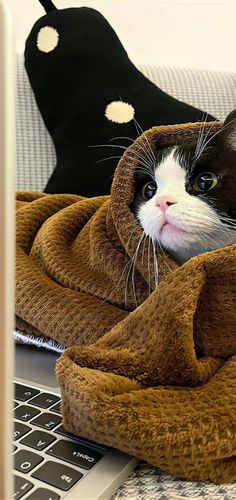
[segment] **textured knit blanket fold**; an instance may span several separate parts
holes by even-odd
[[[43,335],[69,347],[57,363],[57,376],[61,387],[64,424],[69,431],[118,448],[144,459],[179,477],[225,482],[236,480],[236,310],[236,245],[198,256],[181,266],[159,253],[156,261],[152,245],[144,238],[140,227],[129,208],[133,198],[133,174],[146,141],[152,147],[177,144],[198,137],[201,124],[188,124],[153,128],[138,139],[125,153],[118,165],[113,183],[111,196],[88,199],[73,195],[46,195],[39,193],[18,193],[17,209],[16,311],[18,328],[30,335]],[[206,125],[216,131],[222,124]]]

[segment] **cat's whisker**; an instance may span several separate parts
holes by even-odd
[[[140,140],[139,145],[145,156],[146,154],[153,165],[153,162],[155,165],[156,159],[154,153],[147,138],[145,137],[146,141],[148,142],[149,150],[145,147],[145,142],[144,144],[143,140]],[[129,137],[123,136],[118,136],[118,137],[110,139],[108,142],[112,142],[116,139],[124,139],[128,140],[133,143],[136,140]],[[139,133],[136,127],[136,130],[139,136]],[[151,157],[150,155],[149,153],[151,153]],[[144,147],[141,146],[143,145]],[[145,133],[144,134],[145,136]]]
[[[144,259],[145,247],[147,239],[148,236],[146,234],[144,240],[143,244],[142,257],[141,262],[143,267],[144,264]]]
[[[156,162],[156,158],[153,150],[149,142],[145,132],[144,132],[140,126],[139,124],[139,126],[141,130],[141,133],[143,137],[141,137],[137,128],[137,124],[138,124],[137,120],[134,121],[135,125],[136,131],[138,135],[139,139],[139,147],[141,147],[142,151],[147,155],[150,161],[155,163]]]
[[[203,230],[202,229],[201,234],[204,233],[208,238],[211,241],[215,240],[216,241],[218,240],[221,244],[223,248],[227,242],[223,241],[218,237],[220,236],[214,232],[210,232],[210,233]],[[232,236],[232,231],[228,230],[228,231],[221,225],[217,225],[219,226],[216,226],[217,233],[219,233],[217,232],[223,233],[230,243],[231,244],[233,243],[232,238],[229,237]],[[226,233],[228,232],[228,234]]]
[[[150,171],[150,169],[145,166],[144,167],[141,163],[141,168],[140,165],[135,169],[135,173],[139,172],[143,172],[149,174],[155,181],[154,173]]]
[[[128,288],[128,284],[131,271],[132,271],[132,285],[134,297],[134,300],[137,308],[137,302],[135,288],[134,277],[134,273],[131,269],[135,267],[137,257],[140,247],[142,240],[145,235],[144,230],[139,240],[135,251],[134,254],[130,260],[130,264],[126,279],[125,290],[125,305],[127,308],[127,302]]]
[[[229,246],[230,245],[236,242],[235,239],[235,234],[232,234],[232,231],[228,231],[228,235],[226,231],[222,229],[221,231],[220,229],[221,234],[222,232],[223,234],[228,242]]]
[[[204,132],[205,122],[203,122],[203,124],[200,129],[199,138],[196,148],[194,156],[194,160],[195,162],[198,157],[199,157],[199,153],[201,149],[204,138]]]
[[[94,163],[95,165],[100,163],[104,161],[107,161],[112,159],[116,159],[120,160],[122,158],[122,154],[121,156],[115,155],[116,156],[111,156],[104,158],[103,158],[99,160]],[[148,164],[148,166],[142,162],[139,161],[139,164],[145,168],[144,172],[150,175],[151,175],[150,171],[150,167]],[[129,156],[128,156],[125,158],[132,160],[133,160],[133,158]],[[112,177],[115,175],[113,174],[111,177]]]
[[[100,144],[102,145],[98,145],[88,146],[91,148],[102,148],[106,147],[111,148],[116,148],[121,149],[125,151],[129,148],[118,144]],[[132,153],[133,155],[141,159],[141,161],[147,165],[148,166],[150,165],[153,169],[153,164],[151,163],[149,163],[148,158],[146,158],[137,150],[132,151]]]
[[[232,221],[232,222],[236,223],[236,212],[235,214],[235,218],[230,217],[226,212],[222,212],[216,208],[215,209],[220,216],[226,220]]]
[[[142,132],[140,133],[144,135],[144,132],[141,126],[138,121],[134,118],[133,119],[133,120],[137,134],[138,134],[138,138],[140,135],[139,129]],[[152,149],[149,142],[146,137],[145,137],[148,144],[150,153],[153,155],[153,158],[155,162],[155,157]],[[120,101],[123,102],[121,96],[120,97]]]
[[[134,117],[134,122],[135,126],[138,136],[140,136],[140,132],[139,132],[138,128],[140,129],[141,133],[145,139],[148,149],[149,154],[151,155],[150,158],[150,159],[152,158],[155,163],[155,159],[156,160],[154,153],[148,140],[145,133],[142,128],[141,126],[135,118]]]
[[[201,229],[201,237],[203,233],[206,235],[209,241],[210,242],[217,239],[224,247],[227,242],[231,245],[233,243],[232,238],[232,229],[228,228],[226,228],[220,221],[216,221],[211,223],[208,227],[209,231],[208,232],[205,224]],[[225,236],[226,240],[227,241],[222,241],[222,239],[220,239],[219,235],[216,234],[216,232],[221,234]],[[196,229],[198,229],[198,224],[195,224]],[[193,224],[191,224],[191,227],[193,227]],[[236,224],[235,226],[234,230],[235,228],[236,230]]]
[[[138,172],[146,174],[148,176],[150,176],[155,182],[155,179],[153,171],[149,170],[151,169],[147,167],[148,166],[141,164],[143,163],[139,163],[139,165],[135,170],[136,175]]]
[[[125,306],[127,307],[128,288],[128,286],[129,278],[133,263],[134,257],[134,255],[130,260],[129,265],[130,263],[129,268],[127,274],[125,286],[125,290],[124,295]]]
[[[234,119],[228,123],[227,123],[213,134],[206,142],[204,148],[205,150],[205,148],[210,141],[214,138],[220,133],[226,129],[230,126],[232,126],[232,124],[233,120],[236,124],[236,118]]]
[[[138,158],[138,160],[139,164],[145,166],[148,170],[149,171],[154,172],[154,165],[150,163],[149,162],[149,161],[136,152],[133,151],[132,154],[134,154],[134,156]],[[132,156],[127,156],[130,158],[132,158]]]
[[[132,283],[133,293],[135,305],[136,307],[138,306],[136,294],[135,283],[135,275],[136,263],[138,254],[140,247],[141,244],[145,235],[144,230],[141,236],[137,245],[137,247],[134,255],[134,259],[132,271]]]
[[[94,163],[94,164],[98,164],[104,161],[106,161],[112,159],[118,159],[120,160],[122,156],[109,156],[111,157],[107,157],[99,160]]]
[[[232,235],[227,234],[227,232],[225,230],[221,229],[220,230],[224,235],[228,241],[230,245],[231,243],[232,245]]]
[[[115,286],[109,293],[105,298],[103,301],[103,303],[107,301],[114,293],[118,287],[122,280],[126,270],[128,266],[130,266],[133,257],[130,257],[123,270],[120,278],[118,282]],[[128,248],[132,237],[134,233],[137,229],[137,224],[135,221],[133,230],[131,232],[125,248],[125,252],[128,256]]]
[[[108,143],[115,141],[113,140],[118,140],[123,139],[128,140],[133,143],[135,140],[136,139],[133,139],[127,136],[118,136],[113,138],[109,140],[108,139]]]
[[[214,234],[213,236],[212,234],[210,239],[212,243],[213,242],[215,241],[217,244],[217,242],[221,244],[219,245],[223,247],[225,246],[225,242],[222,241],[219,237]],[[203,234],[205,233],[203,232],[201,232],[201,237],[202,235]]]
[[[236,225],[236,220],[228,217],[223,216],[219,211],[218,214],[218,215],[220,219],[220,222],[225,223],[227,223],[227,225],[224,225],[224,228],[228,230],[235,229]]]
[[[142,151],[146,154],[151,162],[155,164],[156,160],[156,158],[149,142],[147,138],[145,133],[143,133],[143,137],[140,138],[139,142],[139,146],[141,146]],[[145,147],[147,142],[148,146],[148,148]],[[146,142],[144,142],[144,139],[146,139]]]
[[[207,249],[209,247],[209,243],[211,243],[211,241],[209,238],[207,241],[207,237],[206,235],[201,233],[201,237],[198,238],[201,239],[199,238],[203,239],[205,245],[205,249]]]
[[[136,157],[138,158],[140,164],[141,164],[147,167],[148,169],[149,170],[153,171],[153,165],[148,162],[149,161],[137,151],[133,151],[132,154]],[[105,148],[103,147],[117,148],[121,149],[125,151],[127,150],[127,147],[119,145],[103,144],[101,145],[88,146],[91,148]],[[99,160],[96,162],[94,163],[96,164],[109,159],[121,158],[121,156],[110,156],[110,157]]]
[[[102,144],[98,145],[91,145],[87,147],[92,148],[102,148],[106,147],[115,148],[119,148],[125,150],[128,148],[128,147],[116,144]]]
[[[218,120],[216,120],[218,119],[214,120],[212,124],[208,129],[206,134],[204,136],[204,132],[203,135],[201,145],[199,149],[197,157],[201,156],[202,153],[207,139],[209,136],[215,124]]]
[[[221,215],[220,211],[218,212],[219,220],[217,220],[209,219],[210,223],[210,229],[213,228],[221,230],[229,231],[236,228],[236,222],[234,219],[230,219]],[[230,223],[230,226],[228,226],[224,225],[223,221],[226,222]],[[204,218],[204,222],[208,222],[207,219]]]
[[[155,288],[157,288],[158,284],[158,261],[156,255],[155,243],[153,239],[151,239],[152,243],[153,251],[154,270],[154,274]]]
[[[148,175],[146,176],[150,176],[150,177],[153,181],[154,183],[155,181],[155,177],[153,173],[152,173],[148,170],[144,168],[137,168],[135,171],[136,175],[138,173],[143,173]]]
[[[135,226],[129,237],[125,248],[125,252],[128,253],[128,248],[132,237],[134,233],[137,229],[137,223],[135,222],[134,226]]]
[[[219,118],[215,119],[207,131],[206,135],[204,137],[204,133],[207,122],[206,122],[208,115],[208,113],[206,113],[203,124],[200,128],[200,131],[196,147],[194,158],[195,161],[201,156],[205,147],[207,139],[209,136],[211,132],[213,127],[214,127],[215,123],[219,121]],[[220,118],[223,114],[225,113],[221,113]],[[204,118],[204,114],[203,112],[203,116]]]
[[[143,149],[142,147],[141,149],[143,152],[143,154],[138,150],[139,154],[140,154],[140,158],[145,160],[148,165],[150,165],[150,166],[153,172],[154,170],[156,165],[156,161],[154,159],[150,158],[147,154]],[[137,153],[137,150],[136,151]],[[144,157],[143,155],[144,154]]]
[[[125,136],[118,136],[114,138],[113,138],[108,141],[108,143],[113,142],[113,141],[118,139],[118,140],[122,139],[129,140],[132,144],[135,140],[135,139]],[[143,147],[142,149],[142,145],[141,144],[141,148],[144,153],[145,155],[146,153],[146,151]],[[152,162],[155,160],[155,156],[153,152],[153,158],[151,158]]]
[[[151,241],[149,236],[148,239],[148,280],[149,292],[149,296],[151,292],[151,280],[150,263],[150,249]]]
[[[158,245],[162,253],[162,258],[164,263],[170,272],[171,272],[171,269],[169,265],[166,261],[164,257],[164,256],[167,257],[166,253],[165,253],[163,248],[160,242],[158,242]]]
[[[155,164],[152,159],[150,159],[148,155],[144,152],[145,156],[138,150],[137,149],[132,151],[132,154],[138,158],[144,163],[147,165],[150,170],[154,171],[155,165]]]
[[[131,151],[130,153],[130,157],[132,158],[132,154],[133,155],[139,159],[144,163],[150,168],[153,170],[154,170],[155,165],[152,161],[141,153],[138,149],[135,150],[133,150],[131,155]]]
[[[208,196],[207,199],[207,203],[208,203],[212,206],[213,206],[214,211],[216,212],[221,222],[222,221],[228,222],[232,223],[232,226],[236,225],[236,216],[235,214],[235,219],[231,218],[226,212],[223,212],[216,208],[215,205],[216,199]]]
[[[203,135],[204,128],[206,119],[207,118],[207,114],[203,113],[201,123],[199,130],[199,134],[197,140],[196,148],[195,149],[195,153],[194,158],[196,155],[196,157],[198,156],[198,152],[200,148]]]
[[[236,224],[235,220],[232,219],[232,220],[225,218],[221,218],[222,223],[226,222],[230,225],[226,226],[224,225],[225,230],[229,230],[228,231],[236,229]]]
[[[202,151],[203,151],[206,141],[209,137],[213,127],[214,127],[215,123],[217,123],[224,114],[224,112],[222,112],[219,117],[220,118],[215,119],[212,123],[212,124],[209,128],[204,138],[202,148],[201,147]],[[198,156],[201,156],[202,153],[201,150]]]
[[[123,271],[122,272],[121,276],[119,280],[115,286],[108,294],[105,298],[102,303],[103,305],[111,296],[112,298],[112,296],[120,284],[127,268],[130,264],[130,260],[131,260],[130,258],[124,267]]]

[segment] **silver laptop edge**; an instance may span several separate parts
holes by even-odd
[[[0,324],[1,338],[0,361],[1,386],[0,415],[0,499],[9,499],[12,494],[12,476],[10,472],[12,467],[12,421],[10,417],[12,410],[12,401],[13,389],[12,385],[13,375],[13,355],[14,351],[13,346],[12,331],[14,323],[14,194],[15,176],[14,172],[15,158],[15,106],[14,89],[15,85],[14,76],[15,63],[13,59],[13,41],[11,21],[10,16],[4,3],[0,0],[0,229],[1,233],[0,240]]]

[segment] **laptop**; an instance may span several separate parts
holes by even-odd
[[[109,499],[139,461],[114,449],[99,445],[80,436],[74,436],[67,433],[63,426],[62,416],[60,412],[60,391],[54,373],[55,362],[60,354],[27,345],[13,345],[12,335],[14,324],[14,188],[15,182],[14,175],[15,127],[14,68],[15,64],[10,17],[2,0],[0,0],[0,225],[1,229],[0,250],[0,324],[2,336],[0,354],[1,397],[0,402],[0,499],[56,500],[64,498],[76,500]],[[13,445],[9,445],[13,435]]]

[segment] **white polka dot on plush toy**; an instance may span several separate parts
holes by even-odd
[[[38,34],[37,39],[37,46],[39,50],[43,52],[48,53],[54,50],[58,44],[59,39],[59,35],[56,29],[52,27],[48,26],[44,26],[46,27],[41,28]]]
[[[128,103],[120,101],[114,101],[107,105],[107,106],[105,110],[105,115],[107,119],[113,122],[121,124],[130,122],[134,117],[135,113],[135,111],[132,105]]]

